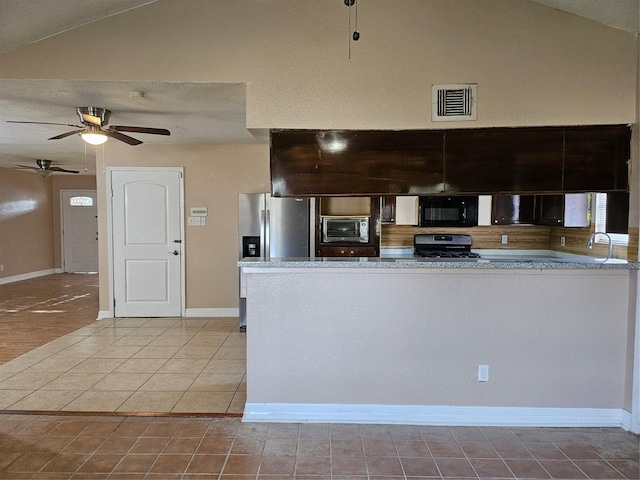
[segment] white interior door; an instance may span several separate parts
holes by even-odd
[[[61,190],[61,200],[63,271],[67,273],[75,273],[98,272],[98,235],[96,190]]]
[[[114,313],[115,317],[159,317],[182,316],[182,178],[180,172],[153,169],[143,170],[111,170],[112,207],[113,271]]]

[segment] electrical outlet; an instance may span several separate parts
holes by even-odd
[[[566,243],[565,238],[563,235],[560,239],[560,244],[563,248],[564,247]]]
[[[503,244],[507,244],[508,242],[508,235],[502,235],[501,239],[501,243]]]
[[[490,366],[482,364],[478,365],[478,381],[481,382],[485,382],[489,381],[489,367]]]

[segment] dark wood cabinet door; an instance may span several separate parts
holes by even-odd
[[[536,223],[541,225],[558,226],[562,226],[564,222],[565,199],[564,195],[538,195],[536,198],[536,216],[537,218]]]
[[[563,188],[565,192],[589,192],[628,191],[628,163],[630,156],[630,145],[631,131],[629,127],[622,125],[613,125],[609,126],[596,126],[566,127],[565,132],[565,150],[564,183]]]
[[[443,133],[438,131],[328,131],[306,130],[271,130],[271,170],[272,194],[276,196],[333,196],[413,195],[437,193],[441,192],[444,179],[443,150]]]
[[[325,257],[376,257],[377,253],[375,247],[368,247],[348,246],[345,245],[341,246],[322,246],[318,248],[318,255]]]
[[[448,192],[483,193],[523,193],[560,192],[562,187],[563,143],[563,130],[556,128],[497,128],[493,129],[453,130],[445,133],[445,187]]]
[[[535,195],[494,195],[492,198],[492,217],[491,222],[495,225],[506,225],[533,224],[535,221]]]
[[[628,233],[629,215],[629,194],[622,192],[614,192],[612,193],[607,193],[606,214],[606,229],[607,233],[613,233],[624,234]]]

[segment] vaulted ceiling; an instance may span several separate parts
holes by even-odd
[[[160,142],[183,143],[251,143],[264,142],[266,138],[253,136],[245,127],[245,84],[195,84],[152,82],[98,82],[59,80],[0,80],[0,168],[32,162],[39,158],[48,158],[64,166],[78,167],[85,165],[87,154],[79,137],[65,141],[48,142],[47,138],[73,129],[72,127],[28,124],[8,124],[6,120],[79,124],[74,107],[85,106],[109,106],[113,111],[110,124],[166,128],[172,131],[171,137],[130,134],[147,143]],[[95,21],[152,3],[158,0],[1,0],[0,5],[0,54],[4,53]],[[538,3],[634,33],[639,32],[640,0],[531,0]]]

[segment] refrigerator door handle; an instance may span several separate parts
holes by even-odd
[[[267,252],[264,248],[267,246],[267,242],[265,242],[266,222],[266,210],[260,210],[260,255],[263,257],[268,257]]]
[[[268,210],[265,210],[265,227],[264,242],[265,246],[264,255],[267,258],[271,257],[270,256],[270,210],[266,209]]]

